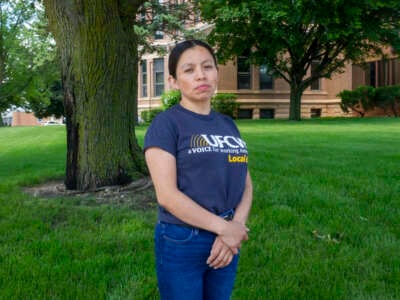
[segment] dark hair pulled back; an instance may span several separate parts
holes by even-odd
[[[169,73],[172,77],[176,79],[176,73],[177,65],[182,54],[187,50],[194,47],[198,46],[203,47],[208,50],[211,55],[213,58],[215,65],[216,66],[217,66],[217,62],[216,57],[212,48],[206,43],[200,40],[193,39],[191,40],[186,40],[177,44],[172,50],[169,56],[168,66],[169,68]]]

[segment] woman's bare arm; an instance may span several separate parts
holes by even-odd
[[[253,196],[253,189],[251,177],[249,171],[247,173],[245,187],[244,193],[243,193],[241,201],[237,207],[235,211],[234,217],[233,220],[241,223],[244,225],[246,224],[248,217],[249,214],[251,209]]]

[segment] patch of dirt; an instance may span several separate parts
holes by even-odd
[[[96,206],[106,204],[110,205],[127,206],[130,208],[142,210],[143,209],[155,208],[157,204],[154,189],[150,178],[142,178],[127,185],[119,186],[109,186],[100,188],[89,192],[85,192],[66,189],[63,181],[51,181],[38,185],[24,188],[24,192],[35,197],[48,199],[55,198],[64,198],[71,199],[75,204],[80,205]]]

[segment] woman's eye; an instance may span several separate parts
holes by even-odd
[[[189,68],[191,69],[185,69],[184,71],[185,73],[189,73],[193,71],[193,69]]]
[[[211,69],[214,67],[211,65],[205,65],[204,68],[207,69]]]

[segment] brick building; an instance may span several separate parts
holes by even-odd
[[[17,110],[8,111],[1,116],[4,125],[9,126],[30,126],[53,125],[63,125],[63,118],[56,118],[53,116],[42,119],[38,119],[32,112],[26,112],[20,109],[15,109]]]
[[[38,120],[34,115],[33,113],[24,112],[20,111],[15,111],[13,112],[12,113],[11,126],[35,126],[40,125],[39,121]]]
[[[224,65],[219,65],[220,79],[217,92],[224,93],[232,93],[237,95],[240,106],[238,113],[238,118],[289,118],[289,103],[290,91],[289,86],[283,79],[270,77],[266,66],[256,66],[243,63],[247,57],[238,57]],[[392,57],[392,59],[372,60],[364,67],[352,65],[347,65],[344,73],[334,75],[331,79],[320,79],[304,92],[302,99],[302,118],[345,116],[340,107],[341,99],[336,96],[344,89],[351,90],[361,85],[381,86],[385,85],[400,84],[400,59]],[[151,53],[143,56],[139,65],[138,76],[138,111],[160,107],[160,96],[164,90],[171,89],[168,85],[168,57]],[[170,50],[175,43],[160,31],[155,37],[154,43]],[[204,31],[211,26],[199,21],[194,23],[195,30]]]

